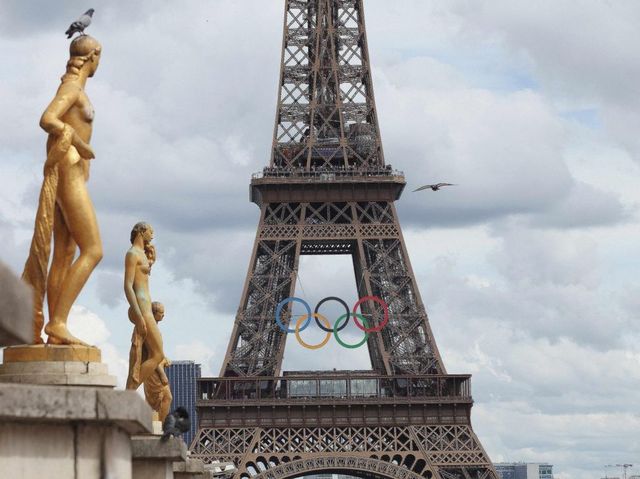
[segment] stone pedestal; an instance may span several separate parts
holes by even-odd
[[[205,469],[204,463],[200,459],[187,458],[185,462],[174,462],[173,469],[174,479],[208,479],[211,477],[211,473]]]
[[[132,437],[132,451],[133,479],[171,479],[174,477],[173,470],[173,465],[174,461],[185,462],[187,455],[187,447],[183,440],[179,438],[170,437],[164,440],[161,436],[153,435],[146,435]]]
[[[139,395],[132,391],[118,391],[100,388],[14,384],[0,384],[0,471],[13,479],[40,479],[44,477],[96,479],[105,478],[132,479],[131,435],[145,433],[151,431],[151,410]]]
[[[68,386],[87,386],[105,388],[114,388],[117,382],[116,377],[108,374],[107,365],[101,362],[101,353],[99,348],[80,346],[34,345],[11,346],[4,350],[3,364],[0,365],[0,383],[13,383]]]
[[[132,479],[132,447],[131,436],[152,432],[152,411],[141,396],[134,391],[115,391],[116,378],[108,374],[107,365],[102,363],[100,350],[94,347],[45,345],[10,346],[4,350],[4,364],[0,365],[0,472],[9,471],[11,479],[39,479],[43,477],[97,479],[111,478]]]

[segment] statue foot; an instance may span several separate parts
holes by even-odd
[[[45,327],[45,332],[48,336],[47,344],[58,345],[76,345],[89,346],[89,345],[72,335],[64,324],[54,324],[48,323]]]

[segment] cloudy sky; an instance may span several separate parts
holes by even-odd
[[[619,0],[494,0],[490,1],[366,0],[366,14],[377,104],[387,162],[407,173],[408,189],[397,205],[412,261],[441,353],[450,373],[473,373],[474,428],[494,461],[549,461],[561,479],[600,478],[607,463],[640,462],[640,279],[640,235],[638,205],[640,201],[640,2]],[[143,219],[154,225],[159,259],[151,278],[152,296],[166,304],[167,315],[162,327],[168,357],[201,361],[205,374],[218,374],[240,297],[259,213],[248,200],[249,175],[268,163],[274,118],[283,16],[283,0],[112,1],[108,2],[1,0],[0,9],[0,259],[19,274],[27,256],[44,160],[45,135],[38,127],[39,116],[55,92],[67,60],[67,41],[62,33],[73,18],[91,6],[97,9],[90,32],[103,43],[102,64],[86,88],[96,111],[90,189],[99,219],[106,254],[78,301],[70,319],[72,331],[101,347],[112,372],[124,383],[131,330],[122,289],[123,260],[132,224]],[[350,258],[305,257],[301,265],[299,294],[312,301],[328,294],[356,297]],[[369,367],[367,353],[334,348],[313,354],[288,341],[284,369]],[[460,184],[442,192],[408,193],[419,184],[440,181]]]

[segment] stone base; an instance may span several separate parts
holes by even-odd
[[[200,460],[187,457],[186,462],[173,462],[173,469],[174,479],[209,479],[212,475],[209,470],[205,470],[204,463]]]
[[[50,345],[40,344],[38,345],[23,345],[8,347],[3,352],[3,363],[16,362],[47,361],[59,361],[72,362],[72,361],[101,363],[101,351],[96,347],[73,345]]]
[[[98,348],[81,346],[35,345],[24,345],[5,348],[4,353],[4,364],[0,364],[0,383],[12,383],[69,386],[88,386],[106,388],[112,388],[116,386],[117,380],[115,376],[109,375],[107,365],[100,362],[102,354]]]
[[[134,436],[132,439],[132,463],[133,479],[171,479],[174,477],[173,472],[173,465],[175,461],[181,462],[186,460],[187,454],[186,444],[180,438],[170,437],[164,440],[160,436],[147,435],[143,436]]]
[[[9,384],[0,384],[0,472],[0,476],[16,479],[39,479],[47,477],[94,479],[111,478],[132,479],[131,435],[149,432],[151,428],[151,410],[139,395],[132,391],[116,391],[106,389]]]
[[[105,388],[115,388],[117,381],[116,377],[108,374],[108,368],[106,364],[100,363],[71,362],[63,361],[57,362],[36,361],[30,362],[5,363],[0,365],[0,383],[12,383],[69,386],[89,386]]]
[[[160,435],[160,437],[163,433],[162,427],[163,425],[161,421],[153,419],[153,430],[152,434],[155,435]]]

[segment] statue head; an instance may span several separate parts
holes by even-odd
[[[67,71],[63,78],[63,80],[78,76],[81,70],[88,69],[87,76],[92,77],[95,73],[98,67],[102,48],[99,42],[94,38],[88,35],[79,35],[70,43],[70,58],[67,64]]]
[[[159,322],[163,320],[165,313],[165,309],[163,303],[159,302],[155,301],[157,302],[152,302],[152,312],[156,322]]]
[[[148,223],[144,222],[137,222],[134,226],[131,232],[130,238],[130,242],[133,244],[135,240],[138,235],[142,235],[142,238],[145,244],[149,244],[153,238],[153,228]]]

